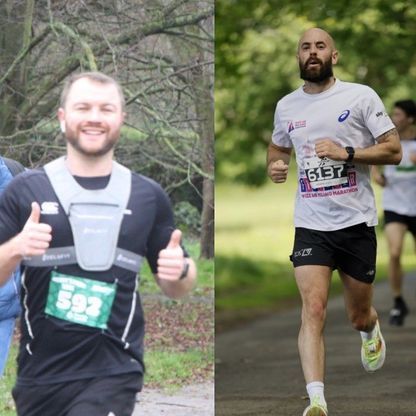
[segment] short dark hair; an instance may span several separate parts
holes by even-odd
[[[110,84],[114,85],[117,89],[119,94],[123,112],[125,109],[125,98],[121,87],[119,83],[113,78],[109,76],[97,71],[98,72],[89,72],[77,73],[70,76],[65,83],[60,97],[60,107],[64,108],[66,103],[67,98],[70,90],[73,84],[79,79],[86,78],[92,81],[103,84]]]
[[[415,123],[416,119],[416,105],[415,101],[411,99],[406,99],[408,100],[401,100],[394,103],[394,107],[397,107],[404,111],[408,117],[413,117]]]

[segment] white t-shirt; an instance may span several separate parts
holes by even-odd
[[[396,166],[392,165],[385,166],[384,170],[384,174],[386,178],[386,185],[383,191],[383,206],[384,210],[392,211],[398,214],[409,216],[416,216],[416,166],[410,159],[411,153],[416,154],[416,139],[414,140],[402,140],[401,142],[403,155],[400,164]]]
[[[370,174],[368,165],[332,161],[328,159],[324,160],[317,158],[313,145],[318,139],[329,138],[343,147],[365,148],[374,145],[377,137],[394,128],[393,124],[377,94],[370,88],[363,85],[336,80],[335,84],[330,89],[318,94],[306,94],[301,87],[279,101],[276,108],[272,141],[278,146],[295,149],[298,168],[298,188],[296,197],[294,218],[295,226],[324,231],[333,231],[366,222],[369,227],[377,224],[377,215],[373,191],[370,182]]]

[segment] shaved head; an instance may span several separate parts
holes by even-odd
[[[320,40],[326,43],[332,51],[336,50],[334,41],[330,34],[324,30],[320,28],[311,28],[304,32],[299,41],[298,46],[298,52],[304,42],[309,42],[307,43],[314,42]]]
[[[303,33],[298,45],[297,56],[300,72],[300,77],[306,81],[317,84],[330,82],[333,77],[333,71],[332,67],[337,63],[338,55],[333,38],[325,30],[318,28],[311,28]]]

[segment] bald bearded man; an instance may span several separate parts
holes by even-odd
[[[302,300],[302,321],[298,342],[301,362],[311,404],[304,410],[303,416],[329,416],[324,393],[324,329],[329,289],[333,270],[337,269],[343,284],[346,310],[353,327],[362,334],[361,361],[367,372],[374,372],[384,364],[386,347],[379,326],[377,313],[372,304],[373,286],[376,268],[376,237],[374,228],[377,223],[377,212],[370,182],[369,165],[398,164],[401,159],[401,148],[398,134],[378,95],[368,86],[337,80],[333,74],[333,66],[338,62],[338,52],[331,36],[323,29],[313,28],[303,34],[298,45],[297,58],[304,85],[277,102],[272,139],[268,149],[268,174],[275,184],[286,182],[292,147],[296,154],[298,185],[294,212],[295,240],[291,259],[297,284]]]

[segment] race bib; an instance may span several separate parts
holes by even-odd
[[[320,159],[322,158],[316,157],[305,158],[305,162],[304,167],[306,175],[313,189],[343,184],[348,182],[347,170],[345,162],[341,161],[336,161],[326,158]]]
[[[115,295],[116,291],[116,283],[108,283],[52,272],[45,311],[48,315],[74,323],[102,329],[106,329]]]

